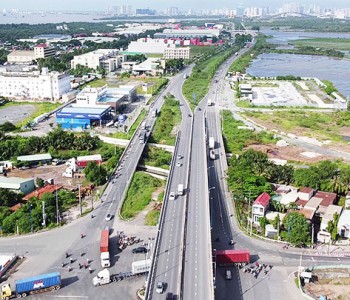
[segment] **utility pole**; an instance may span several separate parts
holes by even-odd
[[[82,210],[81,195],[81,185],[82,184],[78,183],[79,198],[79,202],[80,212],[80,216],[82,216]]]
[[[31,234],[33,232],[33,228],[32,213],[32,205],[30,202],[30,224]]]
[[[251,201],[250,197],[251,199],[251,191],[249,190],[248,204],[248,208],[247,221],[247,226],[246,230],[248,234],[249,232],[249,210],[251,209],[250,205]],[[252,220],[251,218],[251,222],[252,224]],[[252,213],[253,215],[253,210]]]
[[[43,221],[42,223],[43,227],[46,227],[46,220],[45,207],[45,203],[46,202],[42,201],[42,213]]]
[[[56,200],[55,198],[56,202],[56,223],[58,226],[59,222],[59,216],[58,201],[57,188],[56,186],[56,191],[55,196]]]

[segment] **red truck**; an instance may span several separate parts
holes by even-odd
[[[109,246],[109,230],[102,230],[101,233],[100,248],[100,252],[101,264],[103,268],[111,266],[110,265]]]
[[[250,254],[249,250],[245,249],[241,249],[237,250],[218,250],[214,251],[214,256],[216,257],[216,261],[217,265],[222,266],[226,266],[235,265],[241,263],[246,264],[250,263]]]

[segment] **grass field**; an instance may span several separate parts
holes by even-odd
[[[332,50],[345,50],[349,51],[350,49],[350,39],[345,39],[325,38],[312,38],[310,39],[304,39],[296,40],[291,43],[295,45],[296,46],[303,47],[307,46],[311,47],[327,49]]]
[[[276,111],[268,113],[256,112],[245,112],[244,115],[255,120],[259,123],[271,129],[278,129],[282,131],[298,135],[307,136],[322,140],[330,140],[336,142],[345,142],[341,135],[350,136],[350,113],[346,112],[340,112],[328,113],[300,110],[284,110],[282,111]]]

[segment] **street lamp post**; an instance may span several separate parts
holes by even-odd
[[[30,224],[31,232],[33,232],[33,228],[32,215],[32,205],[30,202]]]
[[[57,188],[56,191],[56,196],[55,194],[56,198],[55,196],[56,200],[55,198],[56,202],[56,222],[57,226],[59,223],[59,212],[58,205],[58,201]]]

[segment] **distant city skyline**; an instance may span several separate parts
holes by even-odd
[[[330,3],[328,0],[312,0],[296,1],[274,0],[267,1],[261,0],[240,0],[236,2],[224,0],[213,1],[207,0],[196,0],[192,1],[182,0],[174,0],[170,2],[155,0],[142,1],[130,0],[122,0],[117,2],[114,0],[106,0],[101,3],[99,0],[77,0],[73,1],[69,0],[52,1],[36,0],[25,1],[21,0],[3,0],[0,5],[0,9],[12,10],[10,9],[45,11],[55,10],[62,11],[105,11],[112,6],[125,5],[131,5],[134,9],[139,8],[147,8],[159,10],[163,10],[170,7],[178,7],[180,11],[191,9],[196,11],[206,9],[216,9],[225,8],[234,9],[240,6],[247,7],[252,6],[278,8],[287,3],[298,3],[303,6],[312,5],[320,6],[323,8],[350,8],[350,4],[348,0],[335,0]]]

